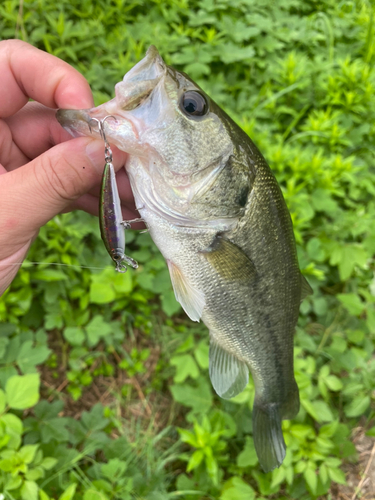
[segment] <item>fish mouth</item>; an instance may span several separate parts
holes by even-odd
[[[114,119],[106,119],[103,128],[107,140],[128,153],[133,153],[135,144],[139,144],[139,136],[147,127],[147,123],[152,113],[145,108],[150,97],[167,71],[167,67],[155,47],[151,46],[147,51],[145,57],[134,66],[115,87],[115,98],[95,108],[81,110],[59,109],[56,114],[56,118],[63,127],[74,137],[83,136],[92,136],[96,138],[101,138],[97,121],[103,121],[109,114]]]

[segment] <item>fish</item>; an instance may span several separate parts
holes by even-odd
[[[250,138],[190,77],[166,64],[155,47],[151,45],[143,59],[134,66],[115,87],[115,97],[106,103],[88,110],[58,110],[57,118],[61,125],[74,136],[87,135],[87,123],[93,118],[100,119],[109,114],[117,119],[106,124],[107,139],[129,155],[125,167],[129,177],[137,208],[151,236],[167,263],[175,296],[191,320],[204,322],[209,331],[209,375],[214,389],[221,398],[231,399],[245,389],[251,372],[256,390],[252,414],[254,446],[261,466],[266,473],[281,465],[287,451],[282,431],[282,420],[295,418],[299,410],[299,394],[293,371],[293,338],[301,300],[313,291],[299,269],[291,218],[278,183],[264,158]]]

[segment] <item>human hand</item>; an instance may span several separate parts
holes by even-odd
[[[104,142],[86,137],[73,139],[55,120],[55,108],[83,109],[93,107],[93,99],[88,83],[76,70],[61,60],[18,40],[0,41],[0,80],[1,84],[0,107],[0,295],[6,290],[18,270],[19,264],[25,258],[30,245],[37,235],[39,228],[60,212],[79,208],[93,214],[98,214],[100,184],[104,165]],[[123,205],[124,220],[138,217],[128,178],[123,168],[118,175],[118,186]],[[120,169],[126,161],[126,154],[113,147],[113,162],[116,170]],[[35,102],[28,102],[31,97]]]

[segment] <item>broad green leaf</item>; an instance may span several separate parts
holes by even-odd
[[[19,453],[22,459],[26,464],[30,464],[34,459],[36,453],[39,446],[38,444],[34,445],[26,445],[22,447],[19,451]]]
[[[18,476],[13,477],[9,477],[6,483],[5,484],[5,488],[10,491],[18,488],[22,485],[23,479],[23,478],[17,475]]]
[[[33,481],[25,481],[22,487],[21,488],[21,496],[22,500],[38,500],[38,488],[39,490],[37,483]]]
[[[353,293],[349,293],[347,294],[337,294],[337,297],[344,306],[349,312],[349,313],[355,315],[353,316],[357,316],[360,315],[363,311],[365,307],[365,303],[361,301],[360,297],[357,295]]]
[[[86,331],[89,343],[92,346],[96,346],[100,339],[111,333],[112,330],[110,324],[104,320],[103,316],[97,314],[90,322],[86,327]]]
[[[25,477],[25,479],[32,481],[36,481],[44,477],[45,473],[43,469],[40,467],[35,467],[37,468],[30,469],[26,472]]]
[[[83,500],[108,500],[108,497],[102,492],[93,489],[89,489],[85,491],[83,498]]]
[[[285,472],[286,472],[284,467],[282,467],[275,469],[272,473],[272,480],[271,487],[273,487],[277,486],[283,482],[285,478]]]
[[[74,483],[70,485],[59,498],[58,500],[72,500],[74,497],[77,485],[78,484]]]
[[[345,407],[345,413],[347,417],[355,417],[362,416],[370,405],[370,397],[366,395],[357,395],[359,396],[355,397],[351,403]]]
[[[240,477],[234,477],[224,483],[223,489],[219,500],[251,500],[255,499],[255,492],[253,488],[248,484],[243,481]]]
[[[323,401],[318,400],[313,402],[312,402],[315,412],[318,417],[318,422],[330,422],[334,420],[334,417],[332,412],[328,404]]]
[[[62,271],[53,269],[42,269],[44,270],[40,270],[33,272],[32,277],[36,280],[40,280],[48,282],[67,280],[68,276]]]
[[[339,391],[343,388],[343,384],[341,380],[337,377],[333,375],[329,375],[325,380],[325,382],[329,389],[333,391]]]
[[[116,295],[114,289],[111,284],[103,283],[97,283],[93,282],[90,287],[90,303],[103,304],[108,303],[114,301]]]
[[[51,500],[49,496],[42,490],[40,488],[39,493],[39,500]]]
[[[254,466],[258,463],[257,455],[255,450],[253,438],[247,436],[245,446],[243,450],[237,457],[237,463],[238,467],[245,468],[245,467]]]
[[[47,359],[51,352],[49,348],[45,346],[39,346],[33,347],[33,341],[25,341],[21,346],[20,352],[17,357],[17,363],[24,374],[34,372],[36,371],[36,365],[43,363]]]
[[[181,310],[181,306],[180,305],[177,301],[174,294],[173,289],[170,289],[162,293],[161,298],[162,308],[165,313],[169,316],[171,316]]]
[[[40,465],[43,469],[48,470],[52,469],[56,464],[58,460],[56,458],[50,457],[45,457],[41,463]]]
[[[74,346],[80,346],[84,343],[85,339],[85,335],[83,329],[80,327],[68,327],[66,328],[65,328],[63,333],[65,338],[69,343],[70,344]]]
[[[113,482],[122,478],[127,468],[127,464],[126,462],[116,458],[117,459],[111,459],[108,463],[101,466],[101,470],[102,474],[112,482]]]
[[[0,414],[4,412],[6,405],[6,396],[5,392],[1,389],[0,390]]]
[[[332,480],[333,481],[340,484],[346,484],[346,481],[344,472],[340,469],[336,468],[330,468],[329,466],[328,470],[328,474],[329,476]]]
[[[199,366],[203,369],[208,369],[209,365],[209,348],[208,343],[204,340],[198,344],[198,345],[194,351],[194,355]]]
[[[312,469],[308,467],[304,470],[303,474],[306,481],[312,492],[314,493],[316,492],[317,484],[317,476],[315,470]]]
[[[179,383],[184,382],[189,376],[195,379],[199,376],[199,370],[196,363],[191,355],[187,354],[183,354],[185,355],[180,355],[172,357],[170,361],[171,365],[176,367],[176,373],[174,377],[174,382]]]
[[[40,379],[39,374],[30,374],[22,376],[14,376],[9,379],[6,384],[6,392],[8,404],[10,408],[22,410],[34,406],[37,402],[39,398],[39,391]]]
[[[192,386],[188,384],[173,385],[170,389],[175,400],[176,401],[186,406],[191,407],[194,412],[205,413],[210,407],[212,403],[212,392],[210,387],[207,381],[203,379],[198,379],[198,383],[197,387]]]

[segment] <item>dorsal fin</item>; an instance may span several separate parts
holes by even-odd
[[[310,285],[307,281],[305,277],[301,274],[301,302],[309,295],[313,294],[313,290]]]
[[[202,291],[194,287],[186,276],[184,276],[178,266],[169,260],[167,262],[176,299],[181,305],[191,320],[199,322],[205,303],[205,297]]]

